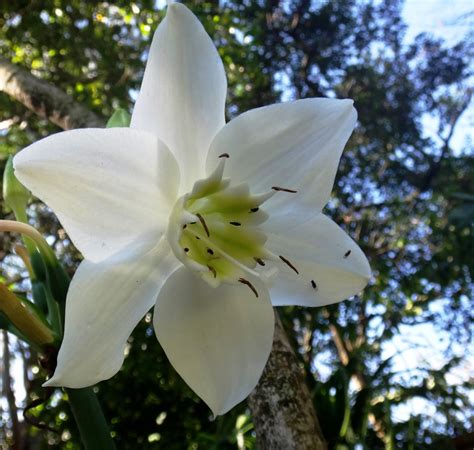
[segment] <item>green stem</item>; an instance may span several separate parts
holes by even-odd
[[[24,209],[14,207],[13,210],[16,220],[23,223],[28,224],[28,220],[26,212]],[[22,236],[25,245],[30,255],[36,251],[36,246],[33,240],[26,236]]]
[[[78,427],[85,450],[115,450],[116,448],[112,440],[109,429],[98,400],[92,388],[72,389],[66,388],[70,404],[76,423]]]
[[[53,251],[40,233],[34,228],[28,224],[20,221],[4,220],[0,220],[0,231],[15,232],[19,233],[30,239],[25,239],[25,245],[28,247],[32,242],[41,254],[46,264],[54,265],[58,262]],[[31,249],[33,254],[35,249]]]

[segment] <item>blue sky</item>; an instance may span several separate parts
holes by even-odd
[[[457,42],[461,36],[465,35],[469,29],[473,30],[474,22],[474,15],[467,17],[469,12],[474,13],[474,2],[471,0],[405,0],[405,5],[403,9],[403,15],[405,20],[409,26],[407,40],[410,41],[418,34],[422,32],[428,32],[445,39],[451,44]]]

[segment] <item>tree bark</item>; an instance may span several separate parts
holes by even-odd
[[[78,103],[70,96],[47,81],[39,79],[23,68],[13,64],[7,60],[0,57],[0,90],[24,105],[29,109],[41,117],[47,118],[53,123],[65,130],[88,127],[104,127],[105,121],[86,107]]]
[[[259,383],[248,399],[257,436],[257,445],[260,450],[326,450],[327,448],[315,411],[312,400],[301,369],[281,323],[277,312],[275,310],[275,331],[272,352]]]

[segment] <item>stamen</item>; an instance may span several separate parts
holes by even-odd
[[[227,153],[221,153],[223,154],[219,155],[219,158],[230,158],[230,155]]]
[[[241,226],[241,223],[233,221],[234,222],[229,222],[231,225],[236,226]]]
[[[215,268],[209,265],[207,266],[209,270],[213,273],[214,278],[218,277],[217,276],[217,273]]]
[[[187,224],[184,224],[182,228],[184,231],[187,227]]]
[[[256,289],[252,284],[251,282],[243,278],[239,278],[239,282],[248,286],[253,292],[257,298],[259,297],[258,293]]]
[[[250,211],[252,213],[257,212],[259,209],[259,207],[253,207],[255,208],[251,208]]]
[[[201,223],[208,237],[210,237],[209,229],[208,228],[206,223],[200,213],[196,214],[196,215]]]
[[[214,255],[214,251],[212,249],[208,248],[207,251],[208,254],[213,255]]]
[[[298,274],[299,274],[299,272],[296,268],[289,260],[284,257],[280,255],[279,254],[279,258],[293,270]]]
[[[349,250],[344,254],[344,258],[346,258],[351,254],[351,250]]]
[[[291,193],[297,193],[297,190],[294,190],[280,187],[276,186],[273,186],[272,189],[276,191],[279,191]]]
[[[317,290],[317,285],[315,281],[313,280],[311,280],[311,285],[313,288],[313,289]]]
[[[256,257],[254,257],[254,260],[261,266],[265,266],[265,262],[260,258]]]
[[[184,248],[184,252],[187,253],[189,252],[189,248],[185,247],[187,248]]]
[[[195,236],[196,239],[199,240],[200,240],[199,236]]]

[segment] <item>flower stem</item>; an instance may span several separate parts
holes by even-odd
[[[30,343],[39,347],[53,343],[55,337],[52,332],[45,323],[43,323],[37,315],[16,297],[16,295],[8,289],[6,285],[0,282],[0,309],[16,328],[27,338]]]
[[[0,220],[0,231],[15,232],[19,233],[31,239],[31,241],[25,240],[25,245],[30,246],[29,242],[33,241],[34,244],[38,249],[47,262],[54,263],[56,260],[55,256],[52,250],[47,243],[43,237],[36,229],[25,223],[9,220]]]
[[[109,428],[96,395],[92,388],[72,389],[66,388],[70,404],[76,423],[78,427],[85,450],[115,450],[116,448],[110,434]]]
[[[15,207],[13,210],[15,217],[17,221],[26,224],[28,224],[28,220],[27,216],[26,211]],[[30,255],[36,250],[36,248],[35,244],[31,239],[24,235],[23,240],[25,245]]]

